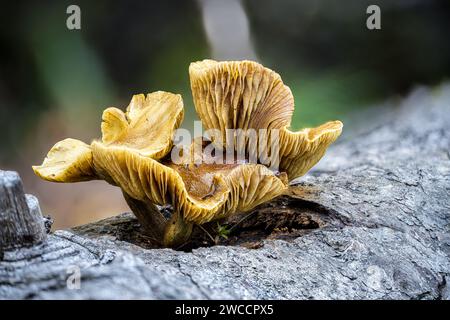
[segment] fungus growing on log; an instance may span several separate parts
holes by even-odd
[[[36,174],[43,179],[55,182],[72,182],[101,179],[120,187],[129,206],[152,237],[167,246],[175,247],[188,240],[195,224],[199,225],[251,210],[258,205],[286,193],[289,181],[307,172],[323,155],[326,149],[339,135],[342,129],[342,123],[338,121],[327,123],[317,128],[292,132],[288,130],[294,108],[293,97],[288,87],[283,84],[278,74],[254,62],[218,62],[207,60],[191,64],[189,71],[193,96],[196,110],[205,128],[219,131],[221,137],[206,141],[194,139],[191,146],[191,155],[180,162],[172,160],[173,137],[183,118],[183,103],[180,95],[160,91],[146,95],[134,95],[125,113],[116,108],[108,108],[103,112],[102,141],[95,140],[89,145],[77,140],[69,139],[58,142],[49,152],[42,165],[33,167]],[[279,170],[275,171],[263,162],[250,160],[259,155],[262,148],[272,154],[277,151]],[[245,149],[243,162],[236,157],[224,162],[215,162],[208,148],[213,147],[214,153],[230,152],[234,155]],[[268,136],[278,136],[276,148],[260,136],[254,141],[247,134],[250,129],[266,130]],[[226,143],[230,130],[237,130],[245,137],[244,144],[234,143],[231,147]],[[173,205],[173,216],[167,221],[155,205]],[[239,136],[233,133],[232,140],[238,140]]]

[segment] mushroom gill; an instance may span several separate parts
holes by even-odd
[[[305,174],[310,169],[321,159],[329,145],[337,139],[342,130],[342,123],[338,121],[332,121],[315,128],[308,128],[292,133],[289,128],[294,108],[294,99],[290,89],[282,81],[280,76],[275,72],[255,62],[249,61],[232,61],[218,62],[211,60],[204,60],[199,62],[191,63],[189,70],[193,97],[196,110],[205,128],[220,130],[222,136],[217,143],[226,148],[230,138],[227,134],[227,129],[241,129],[244,136],[244,147],[248,151],[247,157],[257,159],[259,151],[271,149],[270,141],[260,139],[257,135],[256,142],[245,135],[251,129],[268,131],[268,137],[273,132],[277,132],[278,136],[277,148],[279,159],[279,170],[287,173],[290,181]],[[232,145],[236,148],[239,144],[233,141]]]

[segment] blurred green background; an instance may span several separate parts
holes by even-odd
[[[21,174],[27,192],[36,194],[40,198],[42,210],[55,218],[55,228],[61,228],[87,222],[128,210],[118,189],[101,182],[61,185],[41,181],[32,173],[31,165],[40,163],[53,143],[67,137],[78,138],[87,142],[100,135],[101,112],[105,107],[114,106],[124,109],[133,94],[163,90],[183,94],[186,112],[183,126],[190,129],[196,119],[189,86],[188,67],[190,62],[207,58],[226,60],[246,58],[256,60],[277,71],[295,95],[296,109],[292,125],[295,129],[319,124],[328,120],[345,119],[351,112],[396,96],[402,96],[417,85],[436,85],[448,79],[450,72],[450,0],[341,1],[321,0],[285,0],[111,1],[92,1],[17,1],[2,4],[0,15],[0,168],[16,170]],[[376,3],[381,9],[381,30],[367,30],[366,25],[366,7]],[[71,3],[81,7],[81,30],[68,30],[66,26],[66,9]]]

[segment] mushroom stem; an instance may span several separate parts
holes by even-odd
[[[164,235],[164,245],[167,247],[173,247],[171,248],[177,247],[185,243],[189,238],[192,232],[193,228],[193,224],[185,221],[181,213],[177,211],[178,212],[174,212],[171,218],[167,224]]]
[[[141,224],[145,230],[147,234],[156,240],[161,243],[163,239],[164,233],[164,229],[167,221],[162,214],[158,209],[153,203],[137,200],[129,196],[127,193],[123,192],[123,195],[126,201],[130,208]]]

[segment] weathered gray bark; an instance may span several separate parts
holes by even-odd
[[[182,252],[169,249],[146,249],[145,237],[135,232],[140,228],[137,221],[130,213],[71,230],[57,231],[49,236],[47,244],[23,249],[6,251],[0,265],[0,297],[5,298],[253,298],[310,299],[448,299],[450,295],[448,283],[450,271],[450,129],[450,86],[434,91],[420,88],[396,106],[388,103],[372,112],[364,112],[352,123],[362,123],[362,128],[346,131],[346,135],[328,153],[326,157],[310,175],[301,179],[295,193],[298,199],[283,199],[283,208],[273,207],[274,214],[279,210],[294,207],[297,212],[317,221],[320,228],[306,230],[297,238],[285,240],[266,239],[258,249],[249,249],[242,246],[218,246],[196,249],[191,252]],[[67,289],[66,282],[70,265],[80,267],[81,288],[74,290]]]
[[[0,170],[0,254],[4,251],[25,246],[31,246],[43,242],[46,238],[45,228],[38,201],[33,195],[25,195],[20,177],[16,172],[6,171]]]

